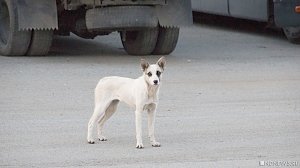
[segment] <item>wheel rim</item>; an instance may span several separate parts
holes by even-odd
[[[8,37],[10,32],[9,28],[10,22],[9,14],[7,4],[3,1],[0,0],[0,44],[2,45],[6,45],[8,40]]]

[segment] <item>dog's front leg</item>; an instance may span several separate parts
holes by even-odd
[[[142,116],[143,108],[141,107],[137,107],[135,112],[136,122],[136,139],[137,141],[136,148],[140,149],[144,148],[142,141]]]
[[[154,126],[155,120],[156,110],[156,106],[157,105],[153,104],[149,107],[148,112],[148,124],[149,136],[151,144],[154,147],[160,147],[160,143],[156,141],[154,134]]]

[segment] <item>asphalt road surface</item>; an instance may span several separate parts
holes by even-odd
[[[204,24],[196,23],[193,27],[181,29],[180,39],[176,51],[167,57],[167,64],[163,79],[155,127],[157,140],[163,145],[159,148],[152,148],[147,138],[146,113],[143,117],[143,141],[145,148],[141,150],[136,149],[134,111],[124,104],[120,105],[116,114],[105,125],[104,132],[109,141],[91,145],[86,142],[87,124],[93,110],[93,91],[99,79],[105,76],[115,75],[135,78],[140,76],[139,56],[128,56],[123,49],[117,33],[91,40],[85,40],[75,37],[65,37],[55,38],[50,55],[43,57],[8,57],[0,56],[0,167],[133,167],[204,167],[208,168],[223,167],[285,167],[289,164],[294,167],[300,167],[300,46],[289,43],[282,34],[269,30],[264,30],[259,26],[248,29],[248,26],[231,26],[208,23]],[[142,57],[152,62],[158,60],[158,56]]]

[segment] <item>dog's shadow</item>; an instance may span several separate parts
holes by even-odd
[[[98,55],[113,56],[126,55],[126,53],[122,46],[120,38],[115,34],[111,34],[113,35],[95,37],[97,38],[93,39],[83,39],[74,35],[68,36],[54,36],[52,43],[52,45],[48,55],[51,56],[71,56],[69,55],[76,56],[93,56]]]

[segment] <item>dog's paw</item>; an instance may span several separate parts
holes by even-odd
[[[100,136],[98,137],[99,141],[107,141],[107,138],[103,136]]]
[[[160,147],[162,145],[158,142],[154,141],[155,142],[151,142],[152,146],[155,147]]]
[[[141,143],[137,143],[136,148],[139,149],[143,149],[144,147],[145,146]]]
[[[96,142],[92,139],[88,139],[88,143],[90,144],[94,144]]]

